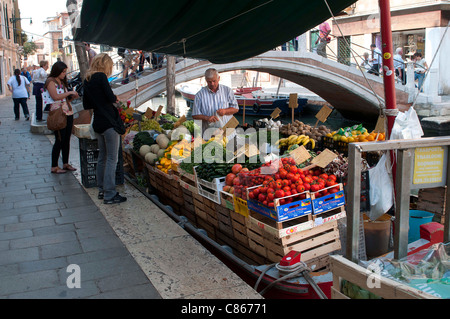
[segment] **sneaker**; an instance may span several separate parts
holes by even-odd
[[[120,195],[118,194],[120,193],[116,193],[116,194],[113,198],[108,200],[106,199],[104,199],[104,204],[115,204],[124,202],[128,199],[127,198]]]
[[[104,192],[102,191],[101,190],[98,194],[98,199],[104,199]]]
[[[25,119],[25,121],[28,121],[30,117],[28,116],[26,116]]]

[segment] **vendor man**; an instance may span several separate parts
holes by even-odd
[[[202,120],[202,134],[207,129],[213,125],[211,124],[218,122],[219,120],[218,116],[222,117],[221,122],[217,127],[221,127],[227,123],[231,119],[233,115],[239,111],[239,107],[233,91],[232,89],[224,85],[219,84],[220,77],[216,69],[211,68],[205,71],[205,78],[208,86],[202,88],[195,96],[194,104],[192,114],[192,118],[195,120]],[[230,139],[235,136],[234,132],[227,137]]]

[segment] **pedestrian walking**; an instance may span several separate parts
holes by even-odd
[[[319,25],[319,36],[316,41],[315,44],[319,44],[317,46],[317,54],[318,54],[323,57],[327,58],[326,49],[327,44],[332,40],[329,36],[331,32],[331,28],[328,23],[326,21]]]
[[[25,68],[22,68],[21,71],[21,75],[26,77],[27,78],[30,83],[32,79],[30,72]]]
[[[89,43],[84,43],[85,47],[85,51],[86,50],[88,54],[89,66],[92,62],[92,60],[96,55],[97,53],[91,48]]]
[[[366,71],[367,72],[371,69],[372,65],[369,59],[369,54],[368,52],[364,52],[363,57],[360,64],[361,68],[364,68]]]
[[[372,57],[370,60],[371,64],[372,62],[372,68],[367,72],[370,74],[374,74],[378,76],[380,73],[380,68],[382,64],[382,54],[380,50],[380,49],[377,48],[375,44],[371,44],[370,48],[372,53]]]
[[[18,69],[15,69],[14,74],[8,81],[7,84],[8,88],[12,94],[14,105],[15,120],[20,120],[20,106],[22,106],[22,110],[24,114],[25,120],[28,121],[30,116],[29,117],[29,112],[26,100],[30,98],[30,83],[26,77],[20,74],[22,72]]]
[[[396,50],[396,53],[393,58],[395,73],[397,77],[397,79],[403,84],[401,85],[406,85],[406,78],[405,65],[404,61],[402,57],[403,53],[403,49],[399,46]]]
[[[121,135],[125,133],[125,129],[122,120],[118,111],[114,104],[119,101],[117,97],[113,92],[108,81],[108,77],[112,74],[113,62],[111,58],[105,53],[101,53],[94,58],[92,64],[87,72],[84,84],[83,107],[86,109],[93,109],[93,119],[92,126],[98,141],[99,152],[98,156],[96,176],[98,191],[98,198],[103,200],[104,204],[111,204],[122,203],[128,199],[120,195],[116,190],[116,185],[115,178],[118,159],[118,154],[121,141]]]
[[[425,74],[428,69],[428,66],[426,60],[421,56],[423,55],[419,52],[415,52],[413,58],[414,56],[414,74],[415,78],[418,82],[418,88],[420,92],[423,92],[423,83],[425,78]]]
[[[35,97],[36,103],[36,122],[43,122],[43,107],[42,92],[45,83],[47,79],[47,72],[49,65],[48,61],[42,60],[40,63],[40,68],[33,71],[32,76],[33,89],[32,93]]]
[[[70,141],[73,127],[73,111],[71,105],[71,100],[78,98],[78,93],[75,91],[68,91],[67,79],[66,74],[67,70],[67,66],[64,62],[58,61],[52,67],[49,75],[44,85],[43,101],[50,106],[50,111],[53,111],[61,107],[67,118],[67,123],[66,127],[60,130],[54,131],[55,136],[55,140],[52,151],[52,162],[51,173],[58,174],[66,173],[68,171],[75,171],[76,169],[69,164]],[[58,164],[60,153],[62,156],[63,165],[61,170]]]

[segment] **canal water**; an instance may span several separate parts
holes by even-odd
[[[370,133],[375,127],[376,123],[372,122],[349,120],[342,117],[338,111],[333,111],[327,120],[324,124],[332,130],[338,130],[339,128],[362,124]],[[315,105],[306,105],[304,110],[301,115],[296,115],[295,118],[307,124],[314,126],[317,121],[315,116],[317,113],[319,108]],[[185,115],[188,120],[192,118],[192,109],[188,106],[186,102],[178,92],[176,92],[176,99],[175,115],[179,117]],[[140,111],[145,112],[148,107],[156,111],[161,104],[163,107],[162,113],[166,113],[167,101],[165,96],[158,96],[153,98],[139,107]],[[423,129],[424,133],[424,137],[430,137],[444,135],[448,135],[448,132],[443,133],[435,130]],[[262,119],[260,118],[262,117],[246,115],[246,122],[252,125],[254,120]],[[291,123],[291,117],[289,116],[278,119],[285,123]],[[242,119],[243,121],[242,115],[235,115],[241,125],[243,124]]]

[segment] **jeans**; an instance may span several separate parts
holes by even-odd
[[[73,115],[69,115],[67,118],[67,125],[65,128],[58,131],[54,131],[55,137],[55,142],[52,149],[52,167],[57,167],[60,153],[62,154],[63,165],[69,163],[70,141],[72,132],[73,124]]]
[[[420,92],[423,92],[423,88],[422,88],[424,80],[425,74],[426,73],[421,73],[415,72],[414,77],[415,80],[418,80],[418,88]]]
[[[29,112],[27,104],[27,98],[14,98],[13,97],[15,118],[18,119],[20,118],[20,104],[22,107],[22,109],[25,117],[29,117]]]
[[[97,180],[97,185],[99,192],[103,191],[105,200],[112,199],[116,194],[116,183],[115,179],[118,159],[118,153],[121,139],[119,134],[111,127],[102,133],[95,133],[98,141],[99,153],[98,157],[96,174]]]
[[[325,58],[327,58],[326,50],[327,44],[327,42],[325,41],[320,41],[317,47],[317,54]]]

